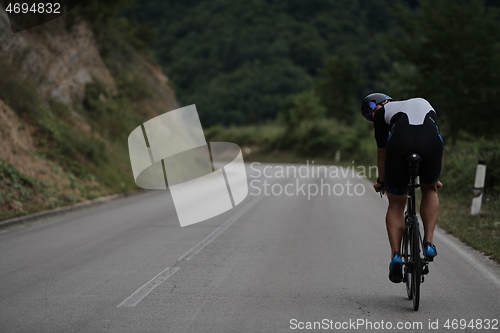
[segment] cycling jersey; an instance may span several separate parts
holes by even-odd
[[[443,150],[443,142],[437,122],[437,114],[429,103],[424,98],[415,98],[403,101],[389,102],[375,112],[374,118],[375,136],[378,148],[386,148],[385,173],[386,191],[397,196],[406,194],[409,175],[405,158],[412,153],[418,153],[422,158],[420,169],[420,183],[425,184],[433,184],[438,180],[441,172],[441,161]]]

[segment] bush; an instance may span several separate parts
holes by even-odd
[[[219,125],[208,128],[205,132],[205,137],[207,141],[211,141],[230,142],[235,143],[241,146],[247,145],[256,146],[263,148],[267,147],[278,138],[282,136],[284,128],[275,124],[267,124],[269,125],[255,126],[246,126],[240,127],[232,126],[227,128]]]
[[[326,111],[325,107],[321,105],[319,97],[311,91],[308,91],[288,97],[284,104],[283,110],[280,115],[282,121],[284,122],[288,129],[293,130],[297,128],[301,123],[315,121],[324,118]],[[321,131],[319,128],[317,130]]]
[[[46,189],[40,181],[31,178],[23,174],[11,165],[0,160],[0,219],[5,219],[13,217],[16,215],[27,213],[26,208],[23,203],[30,200],[38,193],[45,193]]]

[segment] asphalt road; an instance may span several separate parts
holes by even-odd
[[[420,310],[416,313],[406,296],[403,284],[395,285],[388,280],[389,250],[384,221],[386,201],[373,192],[370,182],[355,175],[338,173],[299,175],[281,174],[278,165],[267,165],[266,174],[261,173],[265,165],[254,166],[247,169],[251,184],[249,197],[234,209],[204,222],[181,228],[168,191],[154,191],[4,230],[0,235],[0,332],[290,332],[316,326],[316,331],[405,332],[500,332],[500,271],[498,266],[439,231],[435,239],[439,252],[422,287]],[[460,330],[461,318],[470,326]],[[325,190],[314,195],[315,188]],[[444,327],[448,319],[451,328]]]

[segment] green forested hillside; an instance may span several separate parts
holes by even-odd
[[[358,100],[362,95],[375,88],[374,82],[381,72],[390,70],[390,62],[385,50],[388,46],[386,34],[396,34],[398,30],[388,5],[384,0],[364,1],[340,0],[316,0],[310,1],[288,0],[255,0],[240,2],[221,0],[217,1],[138,1],[126,14],[137,22],[154,28],[157,32],[156,54],[174,83],[181,103],[197,105],[204,125],[223,124],[249,124],[262,122],[276,117],[287,97],[311,89],[316,79],[322,75],[339,75],[337,82],[348,76],[356,76],[356,85],[348,91],[327,91],[321,98],[328,100]],[[340,62],[343,72],[330,70],[324,66],[329,62],[330,68]],[[352,104],[345,110],[349,113],[354,112]],[[342,65],[347,61],[354,65],[346,68]],[[333,108],[327,101],[326,107]]]
[[[437,3],[429,0],[369,0],[256,0],[237,2],[227,0],[207,1],[151,1],[135,1],[124,13],[127,17],[141,26],[144,38],[150,40],[155,35],[154,52],[174,83],[181,104],[197,104],[204,126],[223,125],[245,125],[265,122],[276,117],[284,108],[285,102],[297,94],[312,90],[326,110],[326,115],[349,124],[359,107],[359,100],[369,92],[384,90],[396,99],[421,96],[429,99],[443,117],[439,120],[454,144],[463,130],[479,135],[496,133],[500,128],[487,120],[499,94],[500,57],[498,0],[444,0]],[[466,115],[470,112],[482,114],[471,121]]]

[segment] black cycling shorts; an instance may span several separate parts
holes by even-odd
[[[391,127],[391,132],[386,145],[385,175],[386,191],[394,195],[406,195],[409,181],[408,163],[404,159],[411,154],[416,153],[422,157],[419,172],[419,176],[421,184],[432,184],[439,180],[442,166],[443,145],[443,141],[437,125],[429,113],[425,118],[423,125],[410,125],[406,115],[402,115]]]

